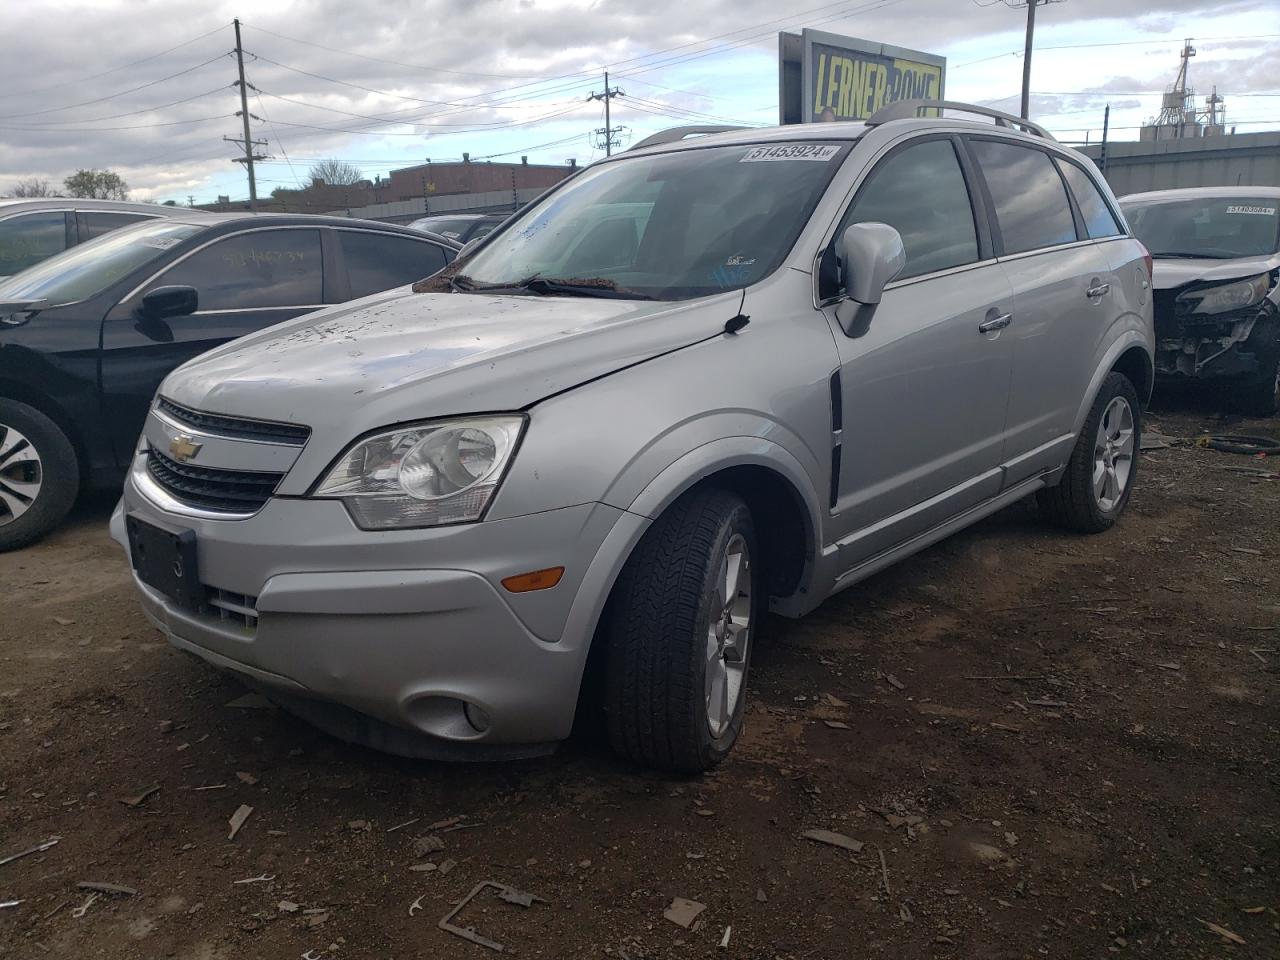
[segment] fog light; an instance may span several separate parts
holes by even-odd
[[[534,591],[552,588],[559,583],[565,570],[564,566],[558,566],[504,578],[501,583],[509,592],[518,593]]]
[[[491,727],[492,723],[491,719],[485,710],[469,702],[464,705],[464,713],[468,722],[477,732],[482,733],[486,732]]]

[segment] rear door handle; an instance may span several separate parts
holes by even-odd
[[[1109,293],[1111,287],[1109,283],[1101,283],[1089,288],[1086,292],[1087,297],[1092,299],[1101,297]]]
[[[1009,326],[1012,321],[1012,317],[1011,313],[1003,313],[986,320],[979,324],[978,328],[981,333],[987,333],[1001,330]]]

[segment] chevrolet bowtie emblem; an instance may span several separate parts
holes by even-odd
[[[202,444],[194,442],[192,436],[181,434],[171,440],[169,447],[170,454],[178,461],[185,462],[194,458],[202,448]]]

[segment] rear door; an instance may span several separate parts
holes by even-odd
[[[1115,315],[1110,291],[1118,282],[1110,260],[1098,240],[1091,239],[1053,154],[1032,144],[989,136],[966,137],[994,213],[992,232],[996,251],[1013,291],[1012,322],[1007,331],[1014,351],[1005,452],[1006,485],[1011,485],[1066,462],[1074,442],[1074,420],[1093,375],[1098,347]]]
[[[13,215],[0,219],[0,277],[10,276],[65,250],[69,246],[74,244],[74,220],[67,210],[40,210]]]
[[[428,239],[375,231],[337,228],[338,254],[338,292],[340,300],[355,299],[417,281],[438,272],[452,259],[452,251]]]
[[[957,139],[949,134],[908,140],[881,157],[863,181],[834,236],[855,222],[884,222],[900,231],[908,259],[901,276],[888,286],[868,326],[849,337],[834,319],[834,307],[827,307],[841,361],[838,395],[841,409],[839,472],[833,495],[833,525],[840,535],[841,562],[848,569],[996,494],[1013,350],[998,323],[990,323],[1010,310],[1010,288],[991,251],[985,211]]]
[[[176,366],[222,343],[324,306],[324,279],[321,233],[316,227],[251,229],[217,238],[174,261],[117,305],[104,322],[101,378],[105,409],[113,428],[113,440],[118,460],[123,463],[131,456],[140,425],[162,379]],[[145,292],[166,285],[190,285],[197,290],[200,305],[194,314],[155,321],[140,319],[136,311]]]

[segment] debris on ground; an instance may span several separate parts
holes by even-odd
[[[438,869],[440,875],[445,876],[457,866],[457,861],[451,859],[447,859],[439,864]]]
[[[850,725],[842,721],[828,719],[824,719],[823,722],[828,728],[842,730],[850,730]]]
[[[496,952],[502,952],[506,949],[503,944],[480,935],[471,927],[456,926],[453,921],[483,890],[490,889],[497,891],[502,900],[528,908],[535,902],[546,902],[544,899],[518,890],[500,882],[489,880],[483,880],[476,884],[438,924],[439,928],[468,941]]]
[[[18,906],[25,902],[24,900],[11,900],[9,901],[4,901],[0,902],[0,909],[4,909],[13,908]]]
[[[259,782],[258,778],[254,775],[248,772],[242,771],[237,771],[236,776],[240,781],[250,786],[255,785]]]
[[[768,903],[768,897],[766,891],[762,888],[758,887],[755,894],[757,902],[764,903]]]
[[[92,905],[101,895],[100,893],[91,893],[84,903],[72,910],[72,916],[78,919],[84,917]]]
[[[1247,942],[1243,937],[1224,927],[1215,923],[1198,918],[1195,918],[1202,924],[1225,940],[1238,945],[1245,945]]]
[[[416,838],[413,845],[413,852],[415,856],[422,857],[445,849],[445,844],[439,837],[433,834],[429,834],[424,836]]]
[[[263,882],[268,882],[276,879],[276,875],[263,874],[258,876],[233,881],[233,885],[245,885]]]
[[[884,671],[880,671],[881,678],[887,682],[890,686],[899,691],[905,690],[905,685],[893,675]]]
[[[48,850],[59,843],[61,839],[60,837],[51,837],[51,838],[30,848],[21,851],[17,853],[0,858],[0,867],[34,854]]]
[[[675,897],[668,908],[664,912],[665,919],[687,930],[707,907],[703,903],[680,897]]]
[[[82,881],[77,883],[78,889],[113,895],[128,896],[134,896],[138,893],[137,889],[115,883],[95,881]]]
[[[727,949],[729,946],[732,928],[731,926],[726,926],[722,937],[718,945],[720,949]]]
[[[161,790],[160,784],[154,784],[135,795],[124,798],[120,798],[119,802],[127,806],[134,808],[138,807],[150,797]]]
[[[229,820],[230,831],[228,836],[228,840],[233,840],[255,809],[251,806],[241,804]]]
[[[822,844],[838,847],[854,853],[859,853],[865,845],[861,842],[840,833],[824,829],[811,829],[803,832],[800,837]]]
[[[419,822],[421,818],[413,818],[411,820],[401,823],[390,828],[385,832],[389,833],[393,833]]]
[[[287,900],[282,900],[277,905],[278,911],[289,913],[295,913],[299,911],[300,905],[294,902]]]

